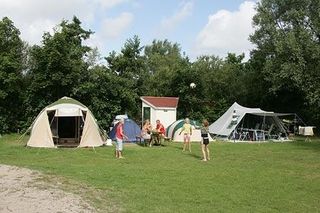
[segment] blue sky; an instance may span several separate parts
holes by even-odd
[[[32,44],[40,44],[43,32],[50,31],[52,34],[54,26],[61,22],[62,19],[70,20],[74,14],[81,20],[85,29],[90,29],[95,32],[91,39],[86,43],[93,47],[97,46],[102,56],[106,56],[112,50],[119,52],[125,41],[137,34],[141,40],[142,45],[150,45],[153,39],[167,39],[172,42],[176,42],[180,44],[182,50],[192,59],[204,54],[210,54],[225,57],[228,52],[234,52],[238,54],[243,52],[248,56],[249,50],[254,47],[248,41],[248,35],[254,31],[250,21],[255,13],[254,7],[257,0],[164,0],[160,1],[134,0],[49,0],[45,1],[41,0],[0,0],[0,13],[2,17],[7,16],[14,21],[15,26],[20,29],[22,38]]]

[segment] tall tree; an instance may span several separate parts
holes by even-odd
[[[124,46],[121,50],[121,54],[118,54],[114,51],[109,54],[105,59],[107,60],[110,71],[115,75],[121,78],[126,83],[121,85],[124,87],[122,93],[124,93],[121,100],[120,105],[123,113],[127,113],[135,119],[140,120],[140,106],[141,102],[139,98],[145,91],[144,86],[144,80],[146,77],[145,67],[144,62],[144,58],[141,54],[143,48],[140,44],[140,40],[138,36],[134,36],[133,38],[129,39],[125,42]]]
[[[182,56],[181,51],[179,44],[171,42],[167,40],[154,40],[151,45],[147,45],[144,52],[146,59],[146,68],[149,75],[148,81],[146,82],[147,86],[147,90],[148,95],[163,96],[174,96],[179,94],[175,93],[177,92],[176,85],[172,84],[172,80],[174,76],[177,72],[182,72],[187,69],[190,64],[189,63],[188,59]]]
[[[31,51],[30,68],[29,72],[27,74],[29,84],[26,102],[28,111],[30,115],[34,115],[46,105],[64,96],[73,96],[73,88],[77,87],[88,78],[88,64],[83,61],[84,57],[91,49],[87,46],[83,45],[83,41],[89,38],[91,31],[84,30],[81,26],[80,20],[75,16],[72,21],[73,22],[64,21],[55,29],[55,33],[52,35],[45,33],[43,37],[42,46],[34,46]]]
[[[304,102],[315,121],[320,122],[320,114],[318,110],[320,106],[320,71],[319,73],[320,62],[320,1],[308,0],[261,0],[257,6],[257,13],[253,19],[256,30],[254,34],[250,37],[251,41],[256,45],[256,49],[252,53],[252,60],[259,60],[260,67],[256,69],[261,69],[262,76],[270,85],[269,90],[276,96],[283,98],[290,93],[295,95],[288,100],[302,100],[301,96],[306,97]],[[287,110],[299,108],[297,103],[284,103],[288,108]]]
[[[246,74],[245,63],[242,62],[244,55],[237,55],[229,53],[227,57],[224,60],[214,56],[200,56],[192,65],[193,73],[196,73],[198,77],[197,87],[198,91],[196,96],[199,100],[196,100],[196,112],[204,118],[214,121],[221,116],[228,107],[234,102],[238,102],[246,105],[245,95],[246,91],[245,87],[246,83],[244,82]]]
[[[103,65],[99,65],[93,67],[89,69],[89,75],[87,79],[81,84],[74,88],[73,92],[76,97],[83,103],[92,110],[99,124],[103,129],[107,130],[115,116],[116,115],[125,113],[126,108],[121,107],[126,104],[126,101],[132,97],[132,91],[127,86],[127,80],[117,75],[116,75]]]
[[[24,54],[23,54],[25,46],[23,42],[20,38],[20,34],[19,30],[15,27],[12,21],[9,18],[5,17],[0,21],[0,113],[0,132],[16,131],[20,126],[20,122],[23,117],[23,111],[21,110],[22,98],[22,92],[23,74],[22,76],[23,68]]]

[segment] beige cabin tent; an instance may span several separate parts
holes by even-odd
[[[69,97],[64,97],[46,107],[41,111],[31,126],[31,134],[26,146],[35,147],[46,147],[51,148],[59,146],[94,147],[103,145],[103,140],[100,134],[99,128],[91,111],[85,106],[79,102]]]

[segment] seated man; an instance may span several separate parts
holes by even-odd
[[[161,142],[165,136],[165,129],[163,125],[161,123],[159,119],[157,120],[156,121],[156,129],[159,135],[158,138],[159,143],[161,144]]]

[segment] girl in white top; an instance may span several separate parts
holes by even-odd
[[[143,139],[148,140],[151,138],[151,133],[152,127],[149,120],[147,119],[146,119],[142,128],[141,134]]]

